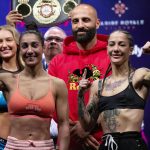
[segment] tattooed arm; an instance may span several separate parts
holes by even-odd
[[[90,80],[89,82],[87,78],[86,80],[84,76],[83,75],[82,79],[79,84],[78,101],[78,110],[79,120],[82,126],[86,131],[90,131],[94,128],[96,123],[97,123],[98,115],[99,117],[98,104],[98,97],[96,91],[97,93],[97,85],[99,85],[93,82],[91,89],[90,96],[89,105],[88,103],[87,107],[85,106],[84,99],[84,94],[86,90],[90,87]]]
[[[87,106],[87,109],[84,102],[84,95],[81,96],[79,93],[78,100],[78,108],[79,120],[81,124],[86,131],[91,131],[95,126],[99,113],[97,110],[99,109],[97,109],[97,105],[94,101],[94,98],[97,98],[95,97],[93,97],[93,99],[91,103]]]

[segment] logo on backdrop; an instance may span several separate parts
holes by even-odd
[[[117,14],[119,18],[120,17],[124,14],[126,14],[124,13],[128,10],[128,6],[127,8],[126,4],[123,3],[119,0],[118,3],[115,4],[113,8],[112,6],[112,10],[116,13],[114,14]]]
[[[129,15],[128,13],[131,13],[132,9],[129,8],[127,4],[127,1],[126,3],[121,1],[122,0],[118,0],[118,2],[111,5],[113,6],[109,9],[111,10],[110,15],[111,17],[109,18],[115,18],[117,19],[109,20],[101,20],[101,27],[102,25],[105,29],[106,30],[114,30],[119,29],[130,30],[134,30],[138,27],[144,26],[145,22],[145,20],[141,18],[134,16]],[[111,12],[113,11],[115,16],[113,16]],[[132,18],[137,18],[137,17],[140,19],[134,19]],[[125,15],[126,13],[126,17]],[[128,19],[127,17],[128,15]]]
[[[143,51],[142,48],[138,47],[139,46],[135,44],[134,47],[132,54],[132,55],[136,55],[137,57],[141,57]]]

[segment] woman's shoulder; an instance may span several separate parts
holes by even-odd
[[[132,80],[133,85],[143,85],[143,81],[145,80],[145,76],[149,75],[150,73],[150,69],[142,67],[143,68],[140,68],[136,69],[133,75]]]
[[[150,72],[150,69],[143,67],[141,68],[139,68],[134,71],[134,73],[133,77],[140,77],[144,75],[148,72]]]
[[[102,85],[102,79],[96,79],[98,80],[94,80],[91,85],[91,90],[98,91],[98,88],[101,83]]]
[[[15,85],[16,83],[17,74],[15,74],[8,72],[2,72],[4,73],[0,73],[0,87],[2,91],[3,87],[5,90],[7,86],[7,89],[10,89],[10,87],[14,87],[14,83]]]
[[[135,72],[138,72],[147,71],[145,72],[150,71],[150,69],[145,67],[143,67],[136,69]]]
[[[49,74],[50,78],[50,79],[54,84],[59,85],[64,85],[65,84],[64,80],[54,76],[50,75]]]
[[[3,76],[3,78],[7,79],[7,77],[14,78],[15,76],[15,79],[18,73],[17,74],[7,71],[0,71],[0,80]]]
[[[55,95],[61,95],[67,93],[67,87],[65,81],[61,79],[50,75],[50,80],[53,88],[51,89]]]

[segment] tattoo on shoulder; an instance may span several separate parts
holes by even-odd
[[[103,116],[103,120],[104,118],[106,128],[111,132],[116,132],[116,130],[119,125],[116,118],[120,115],[120,111],[116,109],[112,109],[114,110],[108,110],[104,111]]]

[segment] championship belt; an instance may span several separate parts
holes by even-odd
[[[42,24],[49,24],[57,20],[57,19],[60,15],[61,11],[61,7],[59,1],[57,0],[37,0],[34,5],[33,8],[33,15],[36,20],[37,21]]]
[[[18,0],[18,4],[19,3],[16,7],[16,10],[21,14],[22,14],[23,17],[26,17],[30,15],[32,11],[32,9],[30,5],[28,4],[29,0]]]
[[[67,20],[69,19],[69,12],[75,7],[79,4],[80,4],[82,0],[11,0],[11,4],[12,10],[16,10],[22,15],[24,19],[22,20],[26,23],[27,22],[35,21],[36,24],[41,27],[48,27],[52,25],[56,25],[62,23]]]
[[[68,15],[71,10],[74,10],[72,9],[78,5],[78,3],[73,0],[66,0],[63,5],[62,7],[62,11],[65,12],[63,13]]]

